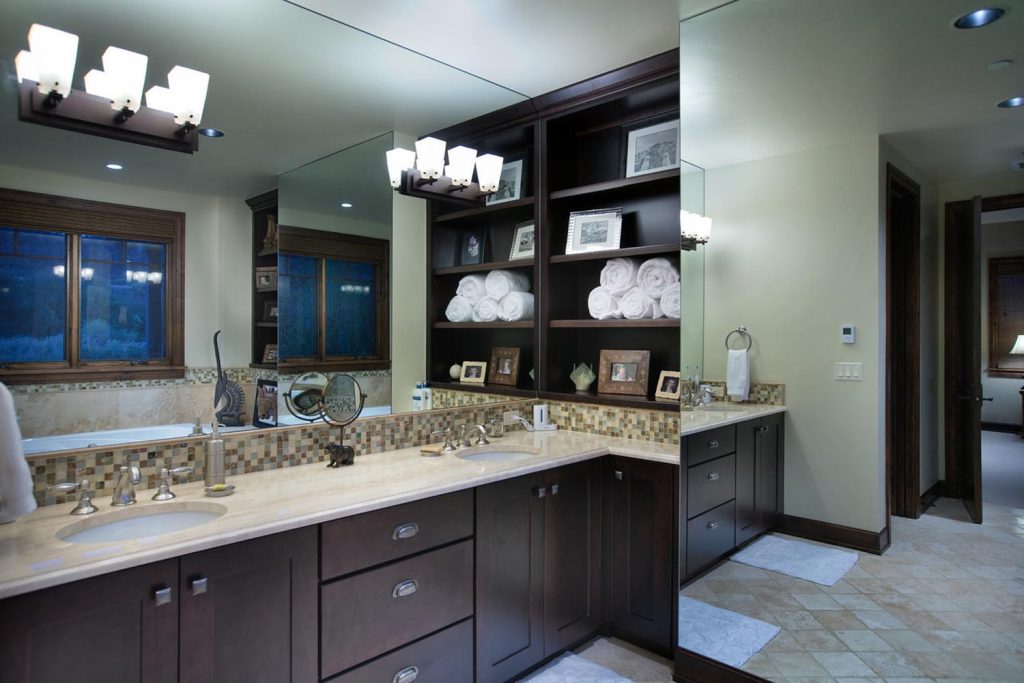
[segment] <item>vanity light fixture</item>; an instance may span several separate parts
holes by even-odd
[[[1024,106],[1024,96],[1015,96],[1017,97],[1012,97],[998,103],[997,106],[1001,108],[1015,108],[1019,107]]]
[[[208,127],[203,127],[205,128],[200,128],[196,131],[201,135],[212,138],[217,138],[222,137],[226,134],[222,130]]]
[[[954,23],[955,28],[965,30],[979,28],[991,24],[1003,17],[1005,10],[998,8],[983,8],[968,13],[958,18]]]
[[[105,165],[107,169],[114,171],[118,171],[123,170],[123,165],[116,163],[109,163]]]
[[[390,182],[393,188],[402,194],[428,199],[437,199],[476,206],[482,204],[487,196],[497,191],[504,158],[491,154],[477,155],[477,150],[463,146],[458,146],[447,150],[448,165],[444,163],[447,144],[439,139],[428,137],[416,141],[416,151],[400,148],[395,148],[386,153],[386,157]],[[478,182],[473,182],[474,166]]]
[[[691,213],[685,210],[680,210],[681,249],[689,251],[695,250],[697,245],[706,244],[710,241],[712,222],[712,218],[695,213]]]
[[[1024,333],[1017,336],[1015,343],[1009,352],[1010,354],[1017,355],[1024,355]]]
[[[344,209],[348,209],[353,207],[353,204],[348,202],[343,202],[339,205]]]
[[[108,47],[102,56],[103,69],[92,69],[84,76],[85,92],[72,89],[79,39],[77,35],[39,24],[33,24],[28,33],[29,49],[20,51],[15,60],[19,86],[19,118],[24,121],[191,154],[198,150],[196,130],[203,114],[209,81],[209,74],[176,65],[168,74],[168,87],[154,86],[146,94],[143,107],[143,93],[148,62],[148,56],[117,47]],[[203,133],[213,138],[224,134],[219,130],[214,133]]]

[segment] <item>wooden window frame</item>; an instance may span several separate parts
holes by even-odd
[[[11,384],[63,383],[159,379],[179,379],[185,377],[184,350],[185,213],[183,213],[0,188],[0,225],[17,229],[57,231],[76,236],[87,235],[163,243],[166,247],[166,301],[164,326],[166,359],[148,361],[146,365],[132,365],[132,361],[80,361],[80,308],[78,277],[68,277],[66,339],[67,357],[64,361],[40,363],[11,363],[7,368],[0,368],[0,381]],[[76,240],[70,249],[68,273],[78,274],[81,260]]]
[[[278,370],[281,375],[315,371],[324,372],[343,372],[390,369],[390,244],[387,240],[288,226],[279,226],[279,254],[312,257],[320,260],[317,275],[318,297],[317,311],[319,332],[317,345],[319,357],[290,359],[278,358]],[[373,264],[376,268],[376,344],[379,354],[372,358],[326,357],[326,282],[325,271],[327,258]]]
[[[988,366],[986,370],[989,377],[1015,378],[1024,378],[1024,368],[1000,368],[999,363],[1006,354],[998,352],[998,343],[1000,328],[1000,307],[998,280],[1000,274],[1012,273],[1024,276],[1024,256],[1009,256],[1007,257],[989,257],[988,262],[988,315],[989,349]],[[1024,325],[1021,329],[1017,334],[1024,333]]]

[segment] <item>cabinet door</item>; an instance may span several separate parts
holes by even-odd
[[[759,510],[758,443],[760,435],[759,430],[762,425],[761,418],[741,423],[736,428],[736,485],[735,518],[735,545],[741,545],[761,532],[761,524]],[[687,567],[688,572],[692,572],[693,568]]]
[[[545,578],[544,603],[545,656],[553,654],[596,632],[603,621],[602,586],[602,526],[601,461],[590,461],[561,468],[548,473],[544,538]]]
[[[7,599],[0,603],[0,679],[12,683],[48,683],[52,681],[101,681],[105,683],[170,683],[178,679],[177,560],[168,560]],[[157,591],[162,591],[165,602],[158,604]]]
[[[679,474],[676,466],[648,461],[613,458],[612,463],[613,490],[612,535],[613,552],[612,605],[613,624],[618,629],[632,635],[641,643],[660,652],[672,652],[672,617],[677,599],[674,560],[677,550],[675,518],[677,514],[676,488]]]
[[[763,430],[758,432],[757,449],[757,470],[758,474],[757,489],[758,494],[757,509],[760,530],[764,531],[773,528],[781,511],[782,499],[782,477],[784,450],[784,414],[774,414],[761,419]]]
[[[544,505],[545,479],[542,473],[482,486],[477,489],[476,572],[476,651],[477,683],[504,682],[544,658],[543,600],[544,594]]]
[[[182,682],[255,683],[307,682],[317,679],[317,528],[313,526],[306,528],[222,547],[182,557],[180,561],[180,619],[181,647],[179,664]]]

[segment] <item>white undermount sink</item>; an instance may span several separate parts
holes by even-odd
[[[704,406],[699,409],[711,412],[741,412],[747,409],[743,406],[724,403],[714,403],[709,405]]]
[[[64,542],[85,544],[133,540],[157,536],[183,530],[215,520],[226,512],[227,507],[215,503],[200,501],[182,501],[130,507],[105,514],[95,513],[95,518],[87,517],[64,527],[57,532],[56,537]]]
[[[456,456],[462,459],[477,462],[514,462],[529,459],[536,456],[536,453],[531,451],[506,449],[500,450],[492,450],[488,449],[462,453],[457,453]]]

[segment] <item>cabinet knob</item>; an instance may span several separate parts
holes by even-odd
[[[394,530],[392,536],[393,540],[402,540],[415,537],[419,531],[419,526],[415,523],[407,523],[397,526]]]
[[[418,668],[415,666],[410,666],[399,671],[393,676],[392,683],[411,683],[418,679]]]
[[[538,498],[544,498],[546,494],[546,487],[534,487],[533,494]]]
[[[198,577],[190,581],[190,587],[193,596],[204,594],[208,591],[208,579],[205,577]]]
[[[552,495],[556,495],[558,494],[560,489],[560,485],[558,484],[553,484],[551,487],[551,493]]]
[[[416,593],[418,589],[418,584],[416,580],[406,580],[400,582],[394,586],[392,593],[393,598],[397,599],[410,596]]]
[[[707,523],[707,529],[709,530],[713,530],[719,527],[719,522],[715,521],[712,521]]]
[[[154,590],[154,599],[156,607],[171,603],[172,598],[172,589],[168,587],[165,587]]]
[[[708,442],[707,447],[710,449],[715,449],[719,448],[720,443],[716,440],[712,440]]]
[[[720,476],[719,473],[715,472],[711,472],[707,475],[707,479],[710,481],[715,481],[719,480]]]
[[[623,480],[624,476],[622,471],[618,470],[617,469],[614,473],[614,475],[615,479],[619,481]]]
[[[768,431],[768,428],[762,425],[757,427],[756,430],[759,433],[764,433]]]

